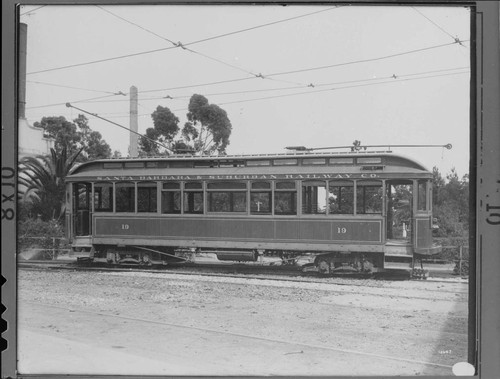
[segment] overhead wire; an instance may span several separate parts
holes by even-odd
[[[105,93],[110,94],[114,94],[118,95],[119,94],[124,94],[120,91],[109,91],[90,89],[85,88],[70,86],[58,84],[36,81],[27,80],[26,82],[29,83],[39,84],[56,87],[63,88],[73,89],[86,91],[93,92]]]
[[[321,92],[332,91],[344,89],[349,89],[353,88],[370,86],[382,84],[387,84],[400,82],[407,81],[425,79],[446,76],[469,73],[467,72],[459,72],[455,73],[452,73],[435,75],[416,78],[400,79],[396,79],[389,81],[356,85],[340,87],[324,89],[320,90],[314,90],[303,92],[273,96],[235,101],[219,103],[218,105],[226,105],[240,103],[281,98],[300,95],[320,93]],[[183,111],[187,109],[177,109],[176,111]]]
[[[368,79],[365,81],[376,80],[386,80],[373,83],[366,83],[362,84],[345,86],[323,89],[299,92],[288,94],[247,99],[217,103],[217,105],[226,105],[250,102],[264,100],[268,100],[296,96],[321,93],[325,92],[364,87],[410,81],[440,77],[470,73],[470,71],[464,71],[462,72],[457,72],[417,77],[412,77],[414,76],[423,74],[417,74],[395,75],[387,77]],[[173,112],[179,112],[189,110],[186,108],[173,109]],[[137,116],[141,117],[150,116],[150,114],[140,114]],[[128,116],[117,116],[112,118],[123,118]],[[442,70],[435,70],[436,73]],[[335,85],[333,84],[323,84],[326,85]],[[356,82],[355,80],[350,82]]]
[[[420,52],[449,46],[458,43],[456,42],[452,42],[450,43],[443,44],[417,49],[411,50],[394,54],[352,61],[345,62],[329,65],[300,69],[269,74],[264,74],[263,77],[268,77],[292,74],[311,71],[320,70],[348,65],[364,63],[387,59]],[[204,83],[158,89],[146,90],[139,91],[139,93],[146,93],[167,91],[197,87],[209,86],[229,83],[254,79],[249,77],[245,78],[239,78],[213,82]],[[314,85],[310,82],[309,86]]]
[[[64,69],[77,67],[110,61],[148,54],[179,48],[184,48],[191,45],[229,36],[232,35],[249,31],[292,20],[335,9],[342,7],[343,6],[336,6],[330,8],[293,17],[251,27],[232,32],[214,36],[182,44],[181,42],[175,43],[167,39],[170,42],[174,44],[173,46],[128,54],[114,57],[100,59],[91,61],[68,65],[58,67],[35,71],[26,74],[29,75],[47,72]]]
[[[266,76],[268,77],[292,74],[325,69],[330,68],[343,66],[355,64],[364,63],[387,59],[415,53],[450,46],[455,44],[458,42],[452,42],[443,44],[421,48],[393,54],[385,55],[377,57],[357,60],[329,65],[315,67],[282,72],[267,74]]]
[[[163,40],[168,42],[177,47],[181,47],[182,49],[187,51],[218,63],[245,73],[253,77],[259,77],[263,79],[282,81],[277,79],[267,78],[261,75],[262,74],[257,74],[249,70],[224,61],[220,59],[216,58],[192,49],[186,46],[193,44],[195,42],[184,44],[183,45],[180,41],[176,43],[174,41],[138,24],[116,14],[102,7],[103,6],[95,5],[100,9],[123,21],[128,23],[145,31]],[[320,12],[315,12],[310,14],[307,14],[307,16],[318,13]],[[337,7],[334,7],[327,10],[335,9]],[[299,17],[305,17],[306,15],[302,15]],[[295,84],[302,84],[300,83],[292,83]],[[287,19],[288,22],[291,19]],[[289,81],[285,81],[289,83]]]
[[[35,11],[40,9],[46,6],[47,5],[44,5],[40,6],[36,8],[25,12],[20,14],[20,16],[27,15],[29,15],[31,13],[35,12]]]
[[[372,78],[351,80],[338,82],[319,83],[310,88],[336,85],[369,82],[408,77],[417,76],[461,70],[469,70],[469,67],[460,67],[445,69],[431,70],[422,72],[405,74],[393,74],[389,76],[377,77]],[[247,90],[224,92],[218,92],[208,93],[204,96],[217,96],[232,95],[253,93],[268,92],[302,89],[306,87],[300,86],[291,86],[289,87],[284,87],[263,89]],[[193,95],[184,95],[180,96],[163,96],[157,97],[141,98],[141,101],[145,101],[160,100],[168,98],[168,99],[177,100],[189,98]],[[130,101],[125,99],[109,100],[92,100],[82,100],[79,102],[96,103],[126,102]],[[459,72],[460,74],[470,72],[466,71],[464,72]],[[454,75],[459,73],[450,73]]]
[[[85,99],[73,101],[73,103],[77,103],[86,102],[92,100],[96,100],[110,97],[117,96],[119,95],[117,94],[111,94],[113,95],[109,95],[91,98],[89,99]],[[62,102],[64,103],[59,103],[49,104],[37,106],[28,107],[25,109],[33,109],[50,107],[55,106],[65,105],[68,102]]]
[[[427,16],[415,7],[412,6],[411,8],[415,10],[418,13],[432,24],[435,26],[450,37],[456,42],[463,46],[460,42],[464,42],[458,39],[458,37],[454,36],[447,31],[442,27]]]

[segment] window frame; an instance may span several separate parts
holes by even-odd
[[[249,191],[248,181],[206,181],[205,187],[206,197],[206,210],[207,214],[234,214],[247,215],[249,211],[249,203],[248,205],[249,197],[248,193]],[[229,210],[212,210],[213,200],[213,195],[217,193],[229,195],[229,200],[227,203],[229,206]],[[234,210],[236,204],[235,195],[237,194],[244,194],[244,210]],[[210,188],[211,185],[222,185],[227,183],[228,185],[227,189],[223,187],[217,188]],[[230,188],[231,186],[237,184],[244,184],[245,188]]]
[[[280,216],[299,216],[299,208],[298,199],[299,201],[298,189],[300,182],[295,181],[291,180],[276,180],[273,184],[273,215]],[[277,212],[276,207],[278,203],[277,196],[283,194],[287,194],[287,193],[292,195],[291,203],[292,205],[292,212]],[[294,188],[277,188],[279,184],[283,184],[286,183],[294,183]]]
[[[182,182],[180,181],[162,181],[160,188],[161,194],[160,199],[161,197],[160,204],[160,213],[163,215],[177,215],[182,214],[183,207]],[[175,208],[176,202],[175,194],[177,193],[179,196],[179,207],[178,212]],[[178,184],[178,188],[165,188],[165,184]],[[165,205],[170,202],[170,205],[173,209],[173,211],[167,211],[164,206]],[[167,201],[166,196],[172,195],[173,197]]]

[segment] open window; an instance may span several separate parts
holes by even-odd
[[[208,210],[211,212],[246,212],[247,208],[247,184],[244,182],[216,182],[212,183],[208,183],[207,187],[208,199]]]
[[[251,184],[250,199],[250,210],[251,214],[259,214],[259,215],[272,213],[272,197],[271,182],[254,182]]]
[[[113,212],[113,184],[108,182],[104,182],[102,183],[94,183],[94,212]]]
[[[116,212],[135,212],[135,183],[131,182],[118,182],[115,184],[116,202]]]
[[[356,198],[356,214],[382,214],[383,189],[382,182],[376,180],[370,181],[366,180],[357,181]]]
[[[302,214],[326,214],[327,203],[327,199],[326,182],[322,181],[302,181]]]
[[[162,188],[161,208],[163,214],[181,214],[181,182],[164,182]]]
[[[203,182],[186,182],[184,185],[184,195],[183,210],[185,214],[204,214],[204,201]]]
[[[283,182],[275,182],[274,203],[274,213],[277,215],[297,215],[297,198],[296,183],[293,181],[285,181]]]
[[[328,200],[329,214],[354,214],[354,182],[350,181],[330,181],[328,189],[329,189]]]
[[[157,213],[157,182],[139,182],[137,185],[137,212],[146,212]]]

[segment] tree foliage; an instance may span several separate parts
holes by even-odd
[[[73,122],[68,121],[64,116],[57,116],[43,117],[40,122],[34,122],[35,127],[43,128],[47,137],[51,137],[55,140],[54,149],[59,155],[65,148],[68,155],[72,155],[82,149],[82,153],[78,155],[78,161],[81,162],[89,160],[107,158],[111,157],[112,153],[110,146],[102,137],[101,133],[96,131],[92,131],[85,116],[80,114]]]
[[[450,173],[444,178],[435,166],[433,169],[433,214],[437,221],[439,228],[436,232],[436,237],[447,239],[450,244],[467,245],[469,232],[469,182],[468,175],[464,175],[461,179],[454,168]]]
[[[21,199],[29,216],[34,217],[39,217],[44,221],[55,219],[60,220],[64,214],[65,208],[65,179],[71,169],[75,163],[82,149],[69,156],[65,148],[59,153],[55,149],[51,149],[51,155],[43,155],[35,157],[25,157],[19,163],[19,177],[18,181],[20,190]]]
[[[159,106],[153,113],[152,116],[154,127],[147,129],[145,135],[148,138],[140,138],[139,141],[141,151],[141,155],[158,155],[170,152],[175,153],[184,153],[189,152],[203,154],[225,154],[226,148],[229,144],[229,138],[231,134],[232,126],[226,112],[221,108],[214,104],[209,104],[208,100],[202,95],[196,94],[191,97],[188,108],[187,121],[182,129],[179,128],[179,120],[168,108]],[[157,142],[167,147],[163,148]]]
[[[189,111],[187,115],[188,122],[185,123],[182,134],[187,141],[191,142],[195,151],[205,154],[224,154],[229,143],[229,139],[232,130],[232,126],[226,112],[221,108],[214,104],[209,104],[208,100],[202,95],[196,94],[191,97],[188,109]]]
[[[151,116],[153,120],[154,128],[147,128],[145,135],[148,138],[140,137],[139,140],[140,155],[152,156],[164,154],[168,154],[172,150],[173,140],[179,131],[179,119],[166,107],[158,106]],[[165,146],[163,149],[162,145]]]

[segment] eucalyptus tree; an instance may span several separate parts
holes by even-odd
[[[142,155],[156,155],[174,153],[183,153],[217,155],[226,154],[226,148],[229,144],[229,139],[232,130],[232,126],[226,111],[214,104],[210,104],[204,95],[194,94],[191,98],[188,106],[187,121],[181,130],[179,126],[179,118],[172,113],[169,108],[160,106],[151,114],[155,126],[146,130],[145,138],[140,138],[139,142]]]

